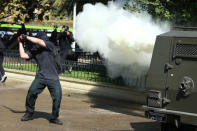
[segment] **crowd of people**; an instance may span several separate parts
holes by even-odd
[[[48,40],[52,42],[55,46],[59,47],[60,54],[61,58],[61,63],[65,65],[64,68],[65,71],[68,66],[68,72],[71,73],[72,71],[72,66],[70,65],[66,65],[65,62],[68,58],[69,56],[73,54],[71,44],[72,46],[72,42],[74,42],[74,40],[73,35],[71,31],[69,31],[69,27],[67,26],[62,26],[62,29],[59,33],[56,28],[55,28],[53,32],[52,32],[50,37],[47,37]],[[5,51],[4,49],[8,48],[11,45],[16,43],[16,41],[17,37],[21,34],[27,34],[30,36],[36,36],[32,34],[36,34],[37,32],[32,33],[34,32],[28,31],[26,30],[24,25],[22,25],[22,28],[18,30],[18,31],[16,34],[12,35],[11,36],[6,33],[4,34],[0,34],[0,82],[5,82],[5,81],[7,77],[3,68],[3,60],[4,58],[3,51]],[[46,33],[46,31],[44,29],[43,31],[37,31],[40,32]],[[31,46],[28,47],[31,48]]]

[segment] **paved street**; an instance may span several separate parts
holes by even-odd
[[[103,98],[92,96],[88,96],[77,94],[68,90],[63,89],[63,97],[61,106],[60,119],[64,122],[64,126],[55,125],[49,123],[49,119],[52,105],[52,101],[49,93],[46,88],[43,93],[39,95],[36,104],[36,111],[34,115],[34,119],[30,121],[24,122],[19,121],[21,117],[24,113],[25,109],[25,99],[29,85],[32,84],[28,81],[21,81],[8,77],[8,79],[5,86],[0,85],[0,131],[49,131],[57,131],[61,130],[68,131],[160,131],[159,124],[151,121],[144,118],[143,112],[140,105]]]

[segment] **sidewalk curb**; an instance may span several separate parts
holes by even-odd
[[[89,95],[94,95],[106,97],[128,101],[130,101],[141,104],[145,104],[146,100],[146,91],[142,89],[135,89],[122,86],[118,86],[106,83],[98,82],[87,81],[78,79],[70,78],[60,77],[60,81],[63,89],[65,89],[75,93],[79,93]],[[28,79],[28,81],[33,81],[35,74],[34,72],[22,71],[11,69],[5,69],[6,72],[9,78],[10,75],[13,79],[14,77],[17,78],[19,80],[23,80],[24,82],[24,78]]]

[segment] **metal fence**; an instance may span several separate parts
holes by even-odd
[[[60,76],[65,77],[70,77],[78,79],[89,80],[87,81],[104,82],[109,83],[117,85],[124,85],[122,78],[119,78],[113,79],[107,76],[107,72],[102,60],[97,53],[92,54],[88,52],[76,51],[66,60],[65,67],[66,65],[66,71],[62,74],[60,74]],[[35,72],[38,70],[38,67],[35,61],[33,60],[25,60],[20,58],[18,50],[7,50],[5,51],[4,52],[4,62],[3,64],[4,68],[13,69],[24,71]],[[72,72],[69,72],[68,70],[71,66],[72,68]]]

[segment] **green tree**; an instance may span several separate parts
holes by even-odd
[[[56,17],[60,17],[58,18],[62,19],[66,16],[68,17],[72,17],[73,9],[74,4],[77,3],[77,11],[78,11],[77,13],[82,10],[84,4],[89,3],[93,3],[93,4],[97,2],[101,2],[105,4],[110,0],[43,0],[42,4],[47,4],[51,5],[51,9],[50,12],[51,16]]]
[[[59,19],[63,19],[66,17],[72,17],[74,3],[77,3],[77,10],[78,12],[82,10],[84,4],[87,3],[92,3],[101,2],[105,4],[110,0],[33,0],[35,1],[29,0],[0,0],[0,5],[1,3],[2,7],[0,10],[0,21],[4,21],[6,18],[8,22],[22,23],[37,19],[40,20],[46,19],[46,20],[50,19],[54,19],[58,18]]]
[[[19,23],[28,22],[28,21],[37,19],[40,20],[47,19],[45,20],[52,19],[63,19],[66,17],[72,17],[74,3],[77,3],[77,10],[78,12],[82,10],[84,4],[88,3],[92,3],[101,2],[105,4],[107,4],[109,0],[33,0],[35,1],[29,0],[0,0],[1,7],[0,10],[0,21],[4,21],[6,19],[10,22],[15,22]],[[197,17],[196,13],[197,11],[197,2],[194,0],[140,0],[127,0],[128,2],[125,6],[126,9],[133,11],[143,11],[145,10],[153,16],[153,18],[158,18],[162,20],[167,20],[172,22],[176,24],[186,24],[193,25],[196,23]]]
[[[197,8],[197,4],[195,1],[191,0],[152,0],[137,0],[133,1],[129,1],[131,2],[127,3],[126,8],[132,11],[143,11],[145,10],[153,16],[153,18],[158,18],[162,20],[166,20],[170,21],[175,24],[188,24],[193,25],[191,24],[196,22],[197,16],[195,15]]]
[[[41,1],[39,0],[33,0],[35,1],[29,0],[0,0],[2,6],[3,6],[0,11],[1,11],[0,16],[0,21],[7,19],[8,22],[13,22],[22,23],[27,22],[33,19],[38,19],[42,20],[44,16],[45,18],[49,8],[50,10],[49,5],[45,4],[46,5],[41,4]]]

